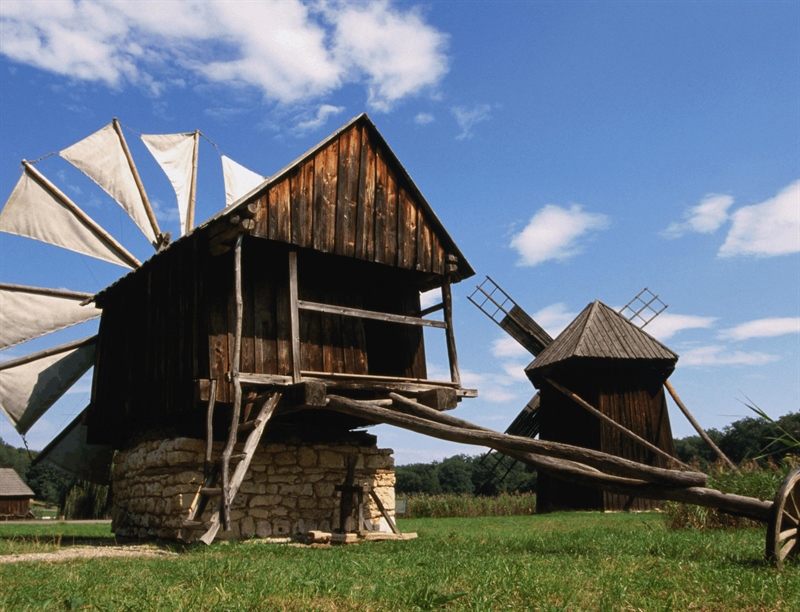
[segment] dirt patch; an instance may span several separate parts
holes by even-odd
[[[179,553],[152,545],[107,545],[105,546],[82,546],[66,547],[53,552],[16,554],[0,556],[0,564],[35,561],[48,563],[79,559],[85,559],[107,557],[177,557]]]

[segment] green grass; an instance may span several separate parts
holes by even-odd
[[[514,494],[502,493],[496,496],[480,497],[466,494],[460,495],[451,494],[431,495],[420,494],[410,495],[405,498],[407,502],[404,518],[468,518],[494,516],[530,515],[535,511],[536,503],[536,496],[532,493],[526,493]]]
[[[419,539],[403,542],[376,542],[328,548],[299,547],[252,542],[193,547],[177,557],[78,560],[55,563],[0,564],[0,609],[7,610],[393,610],[469,610],[658,611],[675,610],[734,611],[800,610],[800,565],[791,565],[778,572],[763,561],[764,527],[722,531],[667,530],[658,514],[571,513],[533,516],[399,520],[401,531],[418,531]],[[20,533],[18,526],[0,526],[0,541],[31,542],[54,534]],[[87,537],[95,537],[102,525],[89,525]]]

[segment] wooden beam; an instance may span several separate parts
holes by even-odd
[[[446,334],[447,350],[452,381],[460,386],[461,381],[453,327],[452,308],[452,298],[449,277],[441,288],[444,307],[444,314]]]
[[[143,184],[123,134],[119,120],[115,116],[112,121],[114,129],[117,134],[139,193],[149,221],[157,241],[153,246],[157,249],[163,244],[164,240],[159,227],[153,210],[150,203]]]
[[[440,328],[446,328],[445,322],[420,318],[366,310],[334,305],[324,304],[308,301],[298,300],[298,307],[302,310],[307,310],[325,313],[356,317],[410,325],[425,326]]]
[[[28,286],[4,283],[0,283],[0,290],[29,293],[57,297],[71,298],[85,300],[93,298],[94,294],[90,293],[67,290]]]
[[[292,377],[293,383],[299,383],[301,380],[301,354],[300,331],[298,300],[298,277],[297,254],[296,250],[289,250],[289,309],[291,341],[290,346],[292,369]]]
[[[710,447],[716,454],[718,458],[728,465],[733,470],[737,473],[741,473],[739,469],[724,453],[713,441],[695,419],[683,403],[668,379],[664,384],[669,393],[677,405],[701,437]]]
[[[666,459],[686,469],[692,469],[691,467],[671,455],[638,435],[601,412],[576,394],[570,391],[558,383],[549,378],[545,377],[546,382],[596,417],[613,428],[617,430],[625,436],[635,441],[649,450]]]
[[[32,164],[23,159],[22,164],[29,175],[54,197],[60,201],[79,221],[110,249],[114,251],[119,257],[127,262],[134,269],[140,267],[141,263],[118,242],[91,218],[52,183],[34,168]]]
[[[628,477],[668,486],[703,486],[707,481],[707,475],[697,472],[685,472],[649,466],[598,451],[554,442],[537,440],[495,432],[490,430],[476,430],[446,425],[412,415],[403,414],[380,407],[368,407],[339,396],[329,395],[329,408],[341,412],[400,427],[428,435],[456,442],[490,447],[503,452],[510,451],[530,452],[579,462],[616,475]],[[442,417],[447,416],[437,412]]]
[[[0,363],[0,371],[11,368],[27,364],[37,360],[45,358],[89,345],[94,343],[98,340],[98,335],[93,336],[67,343],[24,356],[16,359]]]

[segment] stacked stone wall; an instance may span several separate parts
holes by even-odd
[[[334,444],[269,444],[259,447],[254,455],[247,474],[231,506],[231,530],[220,533],[219,537],[234,539],[256,537],[290,537],[311,530],[331,531],[339,526],[340,493],[334,489],[345,480],[347,459],[351,455],[358,455],[354,483],[372,486],[390,516],[394,516],[394,490],[395,478],[392,451],[345,440]],[[144,442],[116,455],[113,482],[112,529],[117,535],[131,537],[177,539],[203,484],[205,443],[198,439],[179,438]],[[369,499],[363,514],[373,531],[390,531],[389,527],[373,500]],[[212,498],[201,521],[208,521],[216,498]],[[221,456],[222,444],[217,443],[213,455]],[[184,539],[192,540],[183,531]]]

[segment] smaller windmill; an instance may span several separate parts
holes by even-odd
[[[550,395],[549,408],[542,411],[542,396],[537,392],[507,429],[506,433],[534,438],[542,432],[542,438],[596,448],[649,463],[666,462],[672,453],[672,441],[662,385],[680,402],[666,379],[678,357],[641,330],[668,307],[659,297],[646,288],[616,313],[598,301],[589,305],[555,341],[491,278],[487,277],[468,298],[474,304],[536,358],[525,371],[537,387],[547,386]],[[586,499],[601,493],[559,488],[548,481],[540,484],[540,507],[630,508],[632,499],[617,500],[606,493],[605,499]],[[482,459],[497,484],[503,480],[517,462],[499,453],[489,453]],[[652,371],[663,372],[656,382],[648,380]],[[549,485],[552,491],[550,495],[541,490]],[[642,389],[637,381],[650,381]],[[584,400],[587,396],[600,410]],[[565,386],[551,379],[560,377]],[[572,392],[579,388],[583,397]]]

